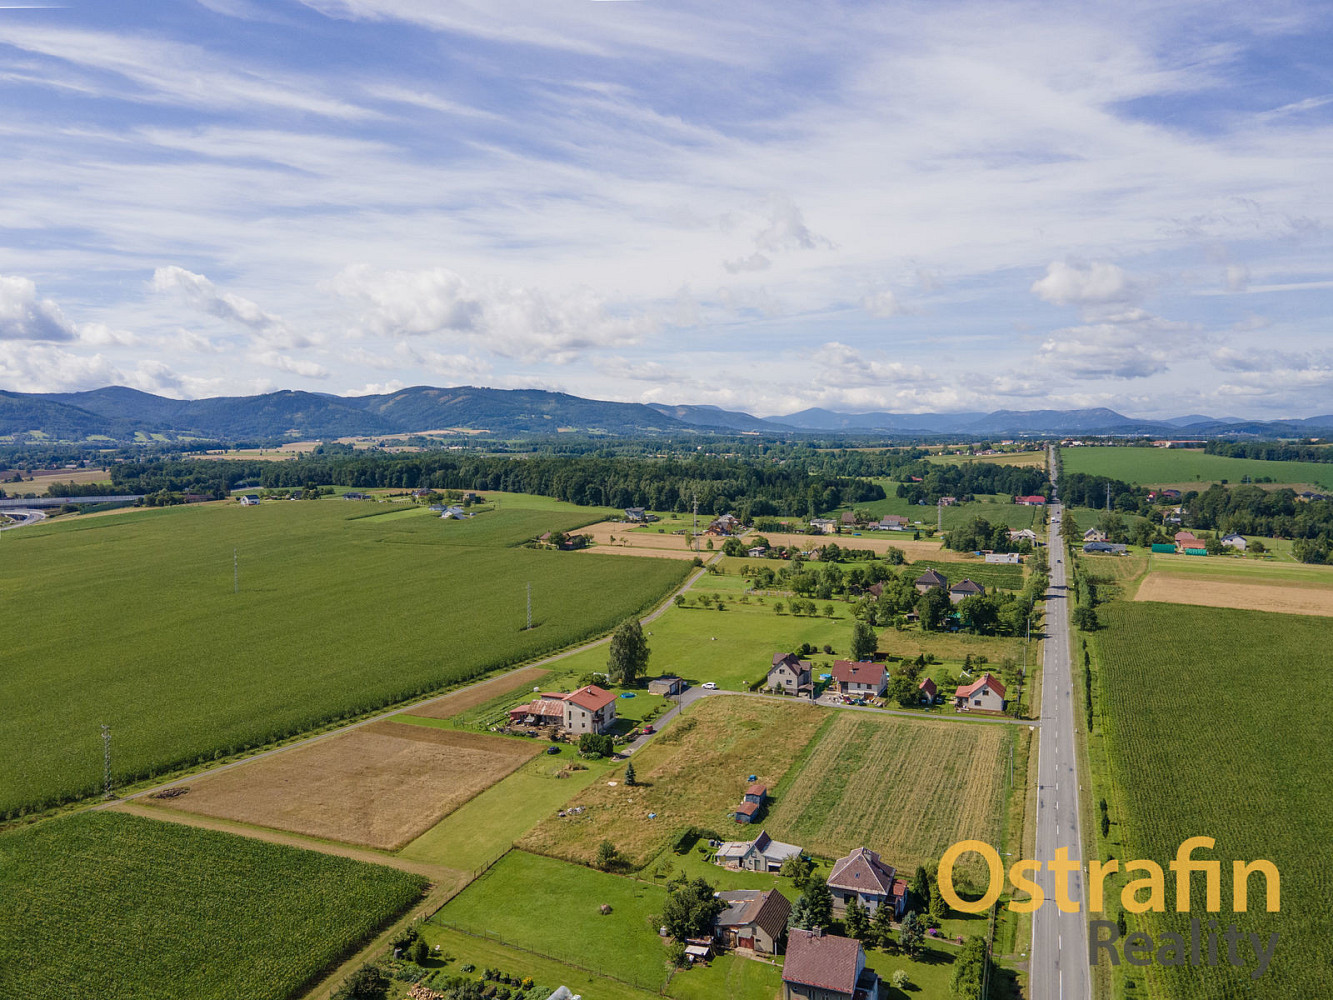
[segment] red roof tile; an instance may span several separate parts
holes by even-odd
[[[854,683],[868,684],[876,686],[881,685],[884,679],[885,671],[883,664],[866,661],[856,661],[836,660],[833,666],[832,675],[834,680],[840,683]]]
[[[956,697],[969,697],[984,686],[989,686],[1002,700],[1005,696],[1006,687],[991,674],[985,673],[982,678],[965,687],[959,687],[956,692]]]
[[[595,712],[614,702],[617,696],[613,693],[594,685],[588,685],[566,696],[566,700],[590,712]]]
[[[891,892],[896,869],[883,863],[876,852],[863,848],[857,848],[847,856],[836,861],[827,881],[830,887],[862,892],[887,895]]]
[[[747,788],[745,794],[748,795],[756,795],[763,796],[767,794],[767,788],[765,784],[761,783],[754,783]]]
[[[761,807],[758,803],[748,802],[743,802],[732,812],[749,816],[753,816],[758,812]]]

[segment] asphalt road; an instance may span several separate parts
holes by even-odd
[[[21,519],[11,524],[0,526],[0,531],[10,530],[38,523],[46,518],[46,513],[36,509],[19,509],[15,508],[1,511],[6,517]]]
[[[1045,645],[1038,778],[1038,797],[1035,859],[1045,864],[1035,880],[1045,894],[1045,902],[1034,915],[1028,994],[1035,1000],[1086,1000],[1091,997],[1078,804],[1079,795],[1074,714],[1078,703],[1073,694],[1069,613],[1063,546],[1059,535],[1061,506],[1051,506],[1049,548],[1051,568],[1046,618],[1048,635]],[[1080,868],[1068,876],[1068,898],[1078,903],[1079,913],[1063,913],[1055,901],[1056,876],[1046,867],[1060,847],[1068,848],[1070,859],[1080,860]]]

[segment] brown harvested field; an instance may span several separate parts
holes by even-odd
[[[407,714],[430,718],[443,719],[455,716],[515,690],[536,684],[539,680],[549,674],[548,670],[536,667],[528,667],[469,687],[407,710]]]
[[[692,558],[696,555],[706,555],[706,552],[696,552],[687,546],[685,536],[673,534],[674,526],[660,534],[652,529],[634,529],[624,522],[604,521],[579,529],[579,533],[589,535],[597,545],[581,551],[602,554],[612,553],[667,558]]]
[[[1242,609],[1304,615],[1333,616],[1333,589],[1205,580],[1190,576],[1175,576],[1169,573],[1155,571],[1149,574],[1139,586],[1135,600]]]
[[[909,563],[925,560],[948,561],[978,561],[970,555],[944,549],[940,540],[912,540],[910,532],[878,532],[873,535],[849,536],[764,533],[772,545],[812,550],[834,542],[843,548],[866,549],[882,554],[892,547],[903,551]]]
[[[19,484],[13,484],[12,492],[20,494],[31,493],[44,495],[52,486],[71,482],[81,485],[100,483],[111,484],[110,474],[99,468],[64,470],[35,470],[31,479]]]
[[[610,840],[630,864],[643,865],[686,827],[694,825],[725,832],[737,827],[726,814],[740,802],[749,775],[754,774],[772,787],[820,729],[829,710],[809,705],[735,696],[716,696],[703,699],[633,757],[638,785],[627,788],[618,769],[571,800],[567,808],[582,807],[583,813],[565,818],[550,816],[518,842],[521,848],[581,863],[592,863],[601,840]]]
[[[961,839],[977,839],[1000,846],[1006,793],[1004,777],[1010,739],[1027,737],[1027,729],[1012,732],[1003,725],[963,725],[841,712],[797,774],[781,787],[764,826],[775,838],[800,845],[819,856],[840,857],[859,845],[879,851],[889,863],[910,871],[924,861],[937,860],[949,845]],[[977,860],[976,876],[982,874],[982,861]]]
[[[187,793],[159,803],[179,810],[385,850],[397,850],[477,794],[518,768],[541,751],[542,746],[501,737],[388,722],[375,723],[292,750],[273,754],[191,783]]]

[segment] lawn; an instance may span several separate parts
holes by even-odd
[[[1328,736],[1333,714],[1323,696],[1328,677],[1323,655],[1333,641],[1333,619],[1150,603],[1114,602],[1097,609],[1105,627],[1090,638],[1097,665],[1098,742],[1110,758],[1111,781],[1101,781],[1094,793],[1110,800],[1111,836],[1098,844],[1102,856],[1149,858],[1165,865],[1187,836],[1215,837],[1216,849],[1206,855],[1223,862],[1221,925],[1231,922],[1231,859],[1270,859],[1281,872],[1281,913],[1262,911],[1261,879],[1254,882],[1249,912],[1234,917],[1242,932],[1281,934],[1272,967],[1260,980],[1249,980],[1248,969],[1144,969],[1152,995],[1174,1000],[1238,996],[1268,998],[1328,996],[1333,988],[1333,918],[1328,907],[1327,847],[1333,808],[1321,766],[1333,760],[1333,745]],[[1196,892],[1194,913],[1130,918],[1130,929],[1188,931],[1189,916],[1208,917]]]
[[[841,711],[808,757],[781,782],[765,826],[775,838],[797,844],[818,855],[835,859],[862,845],[878,851],[888,863],[909,874],[926,861],[937,860],[952,842],[975,838],[1000,847],[1003,841],[1009,751],[1025,754],[1027,730],[1005,725],[966,725]],[[985,872],[978,860],[973,877]]]
[[[889,497],[883,500],[870,501],[850,507],[844,507],[826,516],[835,517],[847,510],[867,511],[877,519],[890,514],[906,516],[913,522],[921,522],[921,528],[936,527],[940,522],[945,532],[978,516],[993,525],[1003,524],[1012,529],[1032,528],[1040,533],[1042,526],[1044,508],[1013,504],[1010,497],[1001,496],[938,508],[933,504],[923,506],[896,496],[897,482],[877,480],[884,485]],[[876,537],[893,536],[895,532],[875,532]],[[845,544],[841,535],[838,543]]]
[[[358,517],[376,504],[327,499],[316,502],[276,502],[249,509],[227,504],[180,507],[28,528],[5,537],[7,557],[0,569],[0,599],[25,611],[11,620],[5,650],[12,667],[0,680],[0,753],[8,763],[0,777],[0,816],[101,790],[101,723],[112,726],[114,776],[118,783],[240,752],[319,725],[453,685],[608,631],[619,621],[650,608],[684,578],[690,567],[673,561],[611,558],[515,547],[536,530],[583,523],[590,512],[576,507],[524,509],[513,502],[468,522],[448,522],[427,516]],[[534,629],[525,630],[527,583],[531,583]],[[239,564],[239,593],[234,592],[234,552]]]
[[[142,1000],[235,1000],[285,1000],[305,990],[388,922],[421,898],[425,880],[398,870],[181,825],[109,813],[83,813],[0,834],[0,996],[32,998],[77,997],[133,997]]]
[[[739,802],[750,775],[775,786],[823,723],[830,710],[794,701],[790,703],[754,698],[715,696],[696,703],[632,758],[639,787],[623,785],[623,769],[606,777],[619,783],[596,782],[570,802],[584,811],[571,817],[549,817],[519,841],[520,847],[577,862],[591,862],[602,839],[610,840],[631,867],[644,865],[690,826],[722,831],[735,828],[727,812]]]
[[[493,860],[533,827],[560,808],[576,794],[604,775],[611,767],[609,762],[580,762],[573,747],[565,745],[558,755],[542,755],[468,802],[404,848],[399,856],[471,872]],[[571,764],[584,769],[572,771]]]
[[[483,936],[652,991],[658,990],[668,978],[664,944],[656,932],[667,893],[664,887],[520,851],[512,851],[431,918],[431,924]],[[599,907],[608,903],[612,911],[604,916]]]
[[[1244,477],[1267,477],[1275,483],[1310,484],[1333,488],[1333,464],[1300,462],[1270,461],[1209,455],[1200,450],[1110,446],[1065,448],[1060,451],[1064,472],[1098,475],[1146,486],[1160,485],[1188,487],[1192,483],[1199,483],[1201,488],[1208,483],[1226,481],[1232,484],[1240,484]]]

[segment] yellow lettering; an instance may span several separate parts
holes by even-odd
[[[1206,879],[1206,907],[1208,912],[1219,912],[1221,907],[1220,878],[1220,863],[1215,860],[1195,860],[1190,856],[1195,849],[1212,850],[1216,840],[1208,837],[1190,837],[1179,846],[1176,859],[1168,865],[1176,875],[1176,912],[1188,912],[1191,908],[1191,873],[1198,871],[1204,872]]]
[[[1068,849],[1062,847],[1055,850],[1055,860],[1048,864],[1049,869],[1055,874],[1055,898],[1060,911],[1066,913],[1080,913],[1080,904],[1069,898],[1069,883],[1068,876],[1080,869],[1080,863],[1076,860],[1070,860],[1068,856]]]
[[[1021,860],[1014,863],[1009,870],[1009,878],[1015,889],[1029,893],[1031,898],[1027,900],[1013,900],[1007,905],[1010,910],[1020,913],[1034,912],[1043,904],[1045,897],[1042,888],[1034,881],[1026,877],[1026,872],[1039,872],[1042,866],[1040,862],[1033,860]]]
[[[1280,877],[1277,867],[1269,860],[1259,860],[1248,863],[1236,859],[1233,863],[1233,911],[1238,912],[1247,912],[1248,880],[1251,873],[1258,872],[1265,876],[1266,908],[1267,912],[1278,912],[1280,900]]]
[[[1119,869],[1119,863],[1115,858],[1104,863],[1099,860],[1091,860],[1089,868],[1089,911],[1095,913],[1103,912],[1104,884],[1107,875],[1117,873]]]
[[[1131,871],[1143,871],[1148,873],[1148,877],[1134,880],[1126,884],[1122,890],[1121,897],[1122,906],[1128,912],[1136,914],[1151,910],[1155,912],[1165,912],[1164,874],[1160,865],[1148,859],[1126,862],[1125,869],[1126,875]],[[1151,891],[1146,902],[1139,902],[1135,894],[1138,890],[1146,887]]]
[[[1004,884],[1004,869],[997,851],[986,843],[975,840],[965,840],[953,844],[940,859],[937,879],[941,896],[948,905],[962,912],[978,913],[989,909],[999,897]],[[985,895],[978,900],[969,902],[958,896],[953,885],[953,868],[960,856],[969,852],[976,852],[986,860],[989,871],[989,883]]]

